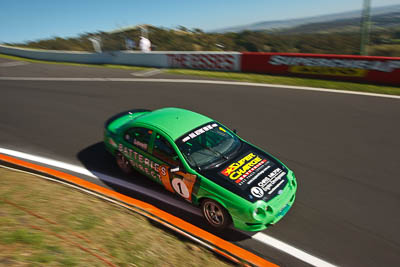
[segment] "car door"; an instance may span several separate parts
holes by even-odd
[[[185,170],[175,150],[169,141],[162,135],[156,132],[152,148],[152,154],[157,162],[160,166],[159,172],[161,181],[165,188],[170,191],[178,194],[186,200],[191,202],[193,198],[192,196],[196,189],[197,176],[189,173]]]
[[[143,127],[133,127],[125,130],[123,137],[122,144],[119,145],[119,151],[124,154],[125,157],[128,158],[131,164],[135,169],[144,174],[153,180],[157,182],[161,183],[159,172],[159,164],[155,162],[153,157],[151,153],[151,148],[150,144],[153,137],[153,130]]]

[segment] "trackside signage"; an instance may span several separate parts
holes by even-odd
[[[229,71],[240,71],[240,53],[172,53],[167,54],[168,60],[168,67],[173,68],[196,69],[206,70]]]
[[[349,80],[398,85],[400,84],[400,58],[382,57],[349,56],[345,55],[326,55],[304,54],[257,53],[249,53],[242,53],[242,65],[241,72],[248,72],[267,73],[271,74],[304,76],[326,78],[332,78],[340,80]]]

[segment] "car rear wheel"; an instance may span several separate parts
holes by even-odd
[[[203,215],[209,224],[213,227],[219,230],[223,230],[231,224],[231,218],[227,210],[221,205],[217,202],[213,200],[209,199],[204,199],[206,200],[202,201],[201,207]]]
[[[116,161],[118,166],[124,173],[128,174],[132,173],[133,170],[131,165],[130,164],[129,160],[121,153],[117,153],[116,157]]]

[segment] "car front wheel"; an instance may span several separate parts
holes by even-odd
[[[229,214],[225,208],[217,202],[213,200],[209,199],[204,199],[206,200],[202,201],[201,207],[203,215],[209,224],[213,227],[219,230],[223,230],[231,224],[231,218]]]

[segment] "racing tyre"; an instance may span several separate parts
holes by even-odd
[[[204,217],[208,223],[210,225],[214,228],[218,230],[222,230],[229,226],[232,222],[231,218],[227,210],[221,205],[217,202],[213,200],[209,199],[205,199],[203,202],[202,200],[201,209]]]
[[[132,173],[133,170],[131,165],[130,165],[129,161],[123,154],[118,152],[116,156],[116,162],[118,166],[124,173],[128,174]]]

